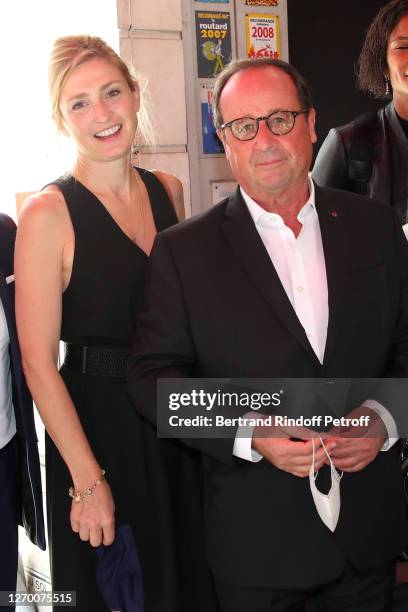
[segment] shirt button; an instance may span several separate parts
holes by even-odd
[[[304,291],[304,287],[302,286],[298,286],[297,289],[298,292],[302,292]]]

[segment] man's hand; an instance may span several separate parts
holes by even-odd
[[[368,426],[354,426],[349,428],[337,427],[331,429],[325,437],[325,444],[336,442],[335,446],[330,454],[332,460],[336,468],[348,472],[355,472],[363,469],[374,460],[388,436],[383,422],[378,414],[366,406],[362,405],[355,409],[347,415],[347,418],[358,418],[364,416],[369,416],[369,421]]]
[[[259,426],[254,429],[252,441],[252,447],[258,452],[268,461],[276,467],[293,475],[302,478],[308,476],[313,457],[313,443],[315,451],[315,463],[314,467],[315,471],[319,470],[325,462],[327,457],[318,434],[311,429],[299,427],[281,427],[277,426],[267,427]],[[325,443],[327,451],[331,453],[337,442],[333,439]]]

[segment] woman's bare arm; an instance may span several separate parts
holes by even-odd
[[[16,244],[15,260],[16,310],[18,332],[22,355],[23,367],[31,393],[49,434],[57,447],[71,474],[75,490],[81,491],[91,486],[100,476],[101,468],[93,454],[67,389],[57,369],[57,360],[61,323],[62,294],[67,273],[67,248],[73,229],[61,194],[51,191],[33,195],[25,202],[19,221]],[[114,536],[114,505],[108,484],[104,482],[95,489],[94,495],[78,503],[72,502],[71,525],[84,541],[89,539],[92,545],[98,545],[102,539],[105,544],[111,543]]]

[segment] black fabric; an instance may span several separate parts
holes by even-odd
[[[4,448],[0,449],[0,549],[1,553],[0,562],[0,591],[14,592],[16,590],[17,572],[18,550],[18,532],[17,528],[19,519],[19,507],[20,509],[17,458],[17,451],[16,440],[14,437]],[[1,610],[11,611],[16,608],[13,606],[6,606]]]
[[[321,186],[359,193],[363,192],[370,198],[381,201],[394,209],[402,225],[407,222],[408,195],[408,140],[391,101],[387,106],[377,112],[376,120],[372,122],[368,114],[340,127],[331,129],[319,151],[312,172],[313,179]],[[365,157],[361,163],[351,151],[352,143],[355,148],[371,149],[368,162]],[[362,134],[362,142],[355,132],[361,122],[363,129],[358,131]],[[349,168],[354,157],[352,164],[361,180],[354,180],[356,172]],[[364,129],[366,120],[368,129]]]
[[[315,603],[315,612],[393,612],[393,590],[395,579],[396,563],[392,562],[385,567],[375,571],[361,572],[354,570],[351,566],[347,566],[345,571],[339,579],[317,591],[312,598]]]
[[[407,139],[408,139],[408,121],[397,115],[398,119]]]
[[[83,374],[64,365],[61,372],[78,413],[86,435],[111,487],[116,507],[116,521],[131,525],[141,559],[146,612],[189,612],[193,610],[212,611],[208,598],[209,580],[200,543],[199,466],[193,455],[172,441],[158,440],[155,429],[134,410],[127,395],[123,379],[111,377]],[[136,316],[141,307],[144,276],[147,257],[121,230],[99,200],[71,175],[56,182],[63,194],[70,214],[75,234],[75,253],[70,283],[63,296],[62,337],[65,341],[92,346],[126,346],[130,344],[135,330]],[[72,484],[66,467],[53,443],[47,438],[46,448],[47,468],[47,493],[53,590],[77,590],[77,610],[84,612],[102,612],[107,609],[96,587],[96,555],[89,543],[82,542],[70,529],[68,488]],[[147,171],[139,171],[147,188],[155,222],[158,231],[176,222],[176,214],[160,182]],[[189,565],[184,568],[186,585],[181,582],[179,550],[186,552]],[[195,581],[202,583],[202,593],[197,589]]]
[[[307,610],[315,612],[392,612],[392,595],[395,576],[395,562],[383,569],[372,572],[358,572],[349,565],[337,580],[313,589],[301,590],[260,589],[244,587],[232,584],[222,580],[215,580],[217,592],[221,606],[221,612],[296,612],[303,612]]]
[[[329,320],[323,366],[318,361],[265,249],[239,190],[231,197],[202,214],[158,235],[147,275],[145,306],[139,318],[137,336],[131,361],[128,387],[137,410],[154,422],[157,377],[284,378],[366,378],[408,374],[408,244],[390,207],[353,194],[316,187],[316,206],[322,238],[328,286]],[[398,555],[406,531],[405,504],[397,447],[381,453],[361,472],[345,473],[341,481],[341,512],[335,533],[326,528],[316,512],[307,478],[297,478],[264,461],[255,464],[233,458],[233,439],[196,439],[184,441],[202,452],[204,460],[204,504],[208,553],[211,568],[215,576],[243,586],[288,589],[310,588],[337,579],[348,560],[358,571],[378,570]],[[249,409],[245,406],[219,407],[221,415],[240,417]],[[347,412],[351,405],[338,407]]]
[[[302,591],[277,590],[253,588],[233,584],[224,580],[215,578],[215,584],[221,612],[305,612],[305,603],[308,592]]]
[[[85,374],[114,377],[125,377],[131,349],[119,347],[96,347],[65,344],[65,351],[64,366],[75,371]]]
[[[143,294],[142,290],[147,256],[128,237],[116,223],[97,197],[71,176],[67,175],[57,182],[65,198],[75,232],[75,249],[74,262],[70,282],[63,295],[63,311],[61,339],[72,344],[111,346],[130,346],[135,328],[135,318],[141,307]],[[152,174],[144,170],[138,170],[145,183],[151,202],[154,221],[159,231],[177,222],[175,211],[160,181]]]
[[[353,192],[365,195],[367,192],[367,187],[372,171],[372,160],[374,136],[377,119],[377,113],[367,113],[357,118],[354,123],[354,130],[350,149],[349,170],[349,178],[351,182]]]

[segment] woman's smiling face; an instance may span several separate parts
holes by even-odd
[[[138,89],[132,91],[121,72],[114,64],[107,60],[99,58],[95,58],[77,66],[72,70],[63,86],[60,97],[59,107],[63,123],[63,131],[74,139],[80,156],[97,161],[106,161],[116,159],[129,154],[137,126],[137,114],[140,103]]]

